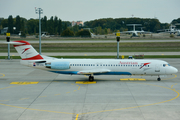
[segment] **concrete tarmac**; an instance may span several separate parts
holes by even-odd
[[[20,65],[19,60],[1,60],[0,61],[0,120],[180,120],[180,96],[179,98],[180,87],[180,59],[163,59],[173,66],[177,68],[179,71],[176,75],[165,76],[161,76],[162,81],[157,81],[157,76],[116,76],[118,75],[110,76],[95,76],[96,84],[76,84],[76,81],[88,81],[87,76],[75,75],[63,75],[57,74]],[[147,79],[144,81],[136,81],[129,78],[142,78]],[[121,81],[122,78],[128,78],[130,81]]]

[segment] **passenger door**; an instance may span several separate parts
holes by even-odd
[[[156,64],[155,67],[155,72],[160,72],[160,64]]]

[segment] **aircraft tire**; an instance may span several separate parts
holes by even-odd
[[[89,76],[89,81],[92,82],[94,81],[94,77],[93,76]]]
[[[161,81],[161,78],[157,78],[158,81]]]

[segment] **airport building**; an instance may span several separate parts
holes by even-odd
[[[8,29],[8,27],[4,27],[6,28],[1,29],[0,33],[1,31],[1,34],[7,33]]]
[[[80,26],[84,26],[84,25],[83,21],[73,21],[71,22],[72,26],[72,27],[76,25]]]

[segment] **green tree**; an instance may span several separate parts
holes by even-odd
[[[36,34],[37,30],[38,32],[39,24],[39,20],[37,19],[31,19],[27,21],[27,26],[29,35],[30,34]],[[21,30],[22,32],[22,29]]]
[[[101,34],[102,33],[101,30],[102,32],[102,27],[100,26],[98,26],[97,30],[97,34]]]
[[[66,37],[70,37],[74,36],[74,32],[72,31],[68,28],[62,32],[61,36]]]
[[[15,24],[17,33],[19,33],[20,30],[21,32],[21,19],[19,15],[17,16],[16,17],[16,23]]]
[[[47,32],[47,17],[45,15],[43,19],[42,17],[42,30],[43,32]]]
[[[174,25],[179,24],[175,27],[178,29],[180,29],[180,24],[179,26],[180,22],[180,18],[176,19],[175,19],[170,23],[172,24],[176,24]]]
[[[8,31],[9,33],[13,33],[13,18],[11,14],[8,18]]]
[[[108,34],[108,31],[106,27],[104,30],[105,35],[106,34]]]
[[[63,30],[66,30],[67,28],[67,23],[65,23]]]
[[[56,15],[53,22],[54,24],[54,34],[58,34],[58,31],[57,33],[58,29],[58,17]]]
[[[5,18],[0,18],[0,29],[4,28],[2,26],[2,22],[4,19]]]
[[[53,15],[50,19],[49,21],[48,19],[48,34],[49,32],[52,36],[54,33],[54,24]]]
[[[60,36],[62,32],[62,23],[60,18],[58,21],[58,32]]]
[[[73,26],[72,29],[74,33],[78,32],[79,30],[79,26],[77,24]]]
[[[76,36],[81,37],[91,37],[91,35],[89,31],[87,30],[81,30],[77,32],[76,35]]]
[[[8,27],[8,19],[4,19],[1,23],[2,27],[3,28]]]

